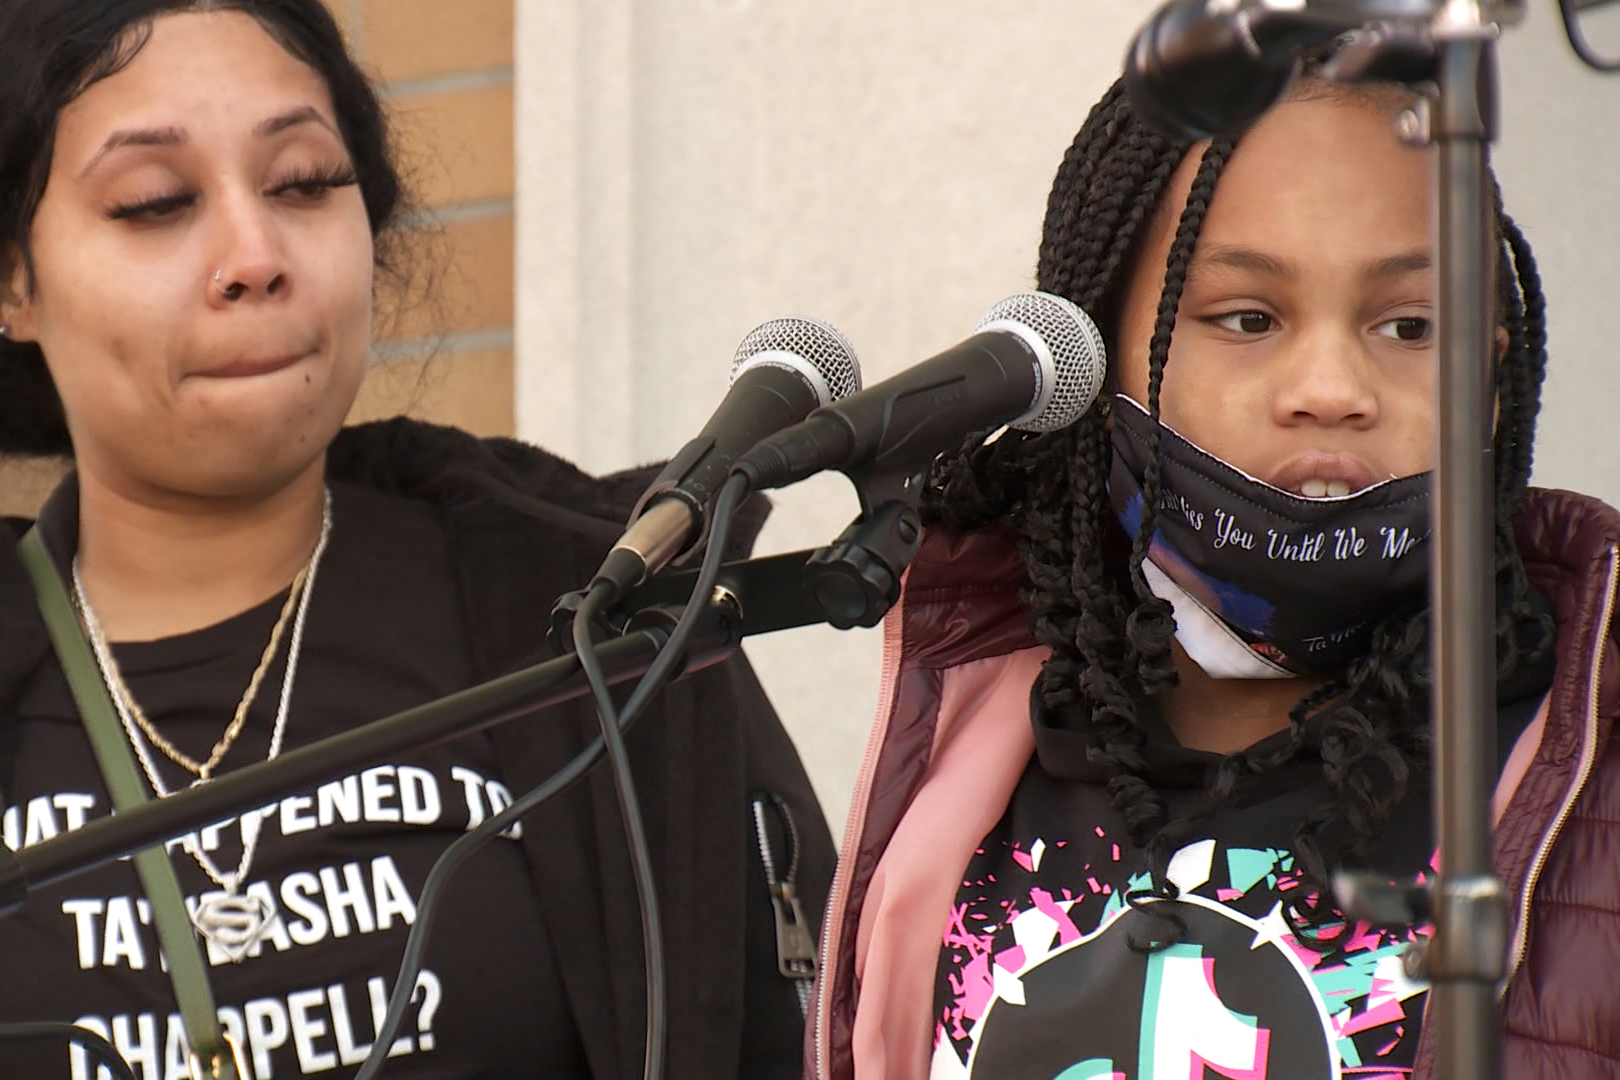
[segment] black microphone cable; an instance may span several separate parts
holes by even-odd
[[[0,1024],[0,1041],[54,1041],[78,1045],[99,1065],[109,1070],[114,1080],[136,1080],[133,1069],[110,1042],[95,1032],[81,1026],[58,1022],[28,1022],[22,1023]]]
[[[1568,41],[1578,57],[1589,67],[1601,73],[1613,74],[1620,71],[1620,59],[1605,58],[1592,46],[1581,24],[1580,11],[1598,6],[1606,0],[1557,0]]]
[[[469,856],[539,806],[572,786],[608,753],[609,731],[622,752],[622,736],[671,674],[703,614],[723,563],[725,543],[736,509],[748,492],[745,477],[731,476],[721,488],[714,505],[711,537],[692,593],[668,639],[622,708],[615,708],[587,636],[592,615],[590,597],[575,616],[575,641],[583,670],[595,693],[603,732],[546,781],[453,842],[439,857],[424,884],[389,1004],[371,1051],[353,1080],[375,1080],[415,998],[415,986],[423,966],[431,926],[448,880]],[[641,827],[639,809],[633,803],[624,815],[642,915],[643,941],[648,972],[647,1049],[643,1072],[644,1080],[661,1080],[666,1028],[663,954],[656,899],[651,890],[651,862]],[[614,778],[621,795],[630,788],[620,785],[617,769]],[[585,648],[579,648],[581,634],[586,635]]]

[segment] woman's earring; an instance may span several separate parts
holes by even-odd
[[[0,324],[0,338],[7,339],[9,340],[11,335],[11,330],[8,324]]]

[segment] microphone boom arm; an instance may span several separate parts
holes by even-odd
[[[0,917],[22,902],[27,890],[54,883],[140,850],[251,812],[395,754],[444,742],[589,693],[576,656],[553,659],[464,691],[287,752],[270,761],[256,763],[218,779],[95,821],[14,854],[0,844]],[[597,654],[613,681],[626,681],[645,672],[663,642],[658,630],[647,629],[601,646]],[[736,649],[723,626],[698,635],[701,646],[693,651],[708,659],[718,659]]]
[[[129,854],[257,810],[392,755],[447,741],[590,693],[577,657],[570,652],[470,689],[339,734],[159,800],[101,819],[15,853],[0,844],[0,918],[17,909],[29,890],[67,879]],[[829,547],[727,564],[678,670],[681,676],[731,657],[745,637],[825,622],[841,628],[875,625],[897,599],[901,575],[921,540],[914,506],[908,500],[890,500],[858,519]],[[632,612],[608,628],[614,638],[598,644],[595,652],[610,682],[620,683],[643,675],[666,641],[698,571],[656,577],[630,591],[618,610]],[[565,596],[552,616],[554,640],[569,641],[572,613],[583,593]]]

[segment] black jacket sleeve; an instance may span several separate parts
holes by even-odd
[[[778,816],[766,818],[774,862],[788,859],[788,820],[799,848],[792,883],[812,941],[817,937],[835,856],[828,828],[797,754],[746,659],[740,655],[679,680],[661,693],[626,737],[662,912],[668,984],[667,1080],[767,1080],[799,1076],[803,1023],[799,983],[778,970],[777,911],[766,876],[752,801],[763,797]],[[337,472],[440,504],[455,549],[469,635],[480,671],[490,678],[545,658],[544,635],[554,600],[588,581],[653,473],[651,468],[597,480],[533,447],[400,421],[347,431],[332,455]],[[601,768],[526,819],[523,842],[575,1026],[596,1080],[640,1076],[645,1029],[645,976],[637,900],[618,803],[608,769]],[[576,699],[492,729],[506,781],[517,792],[535,788],[599,734],[594,709]],[[744,554],[767,509],[761,500],[749,500],[728,554]]]

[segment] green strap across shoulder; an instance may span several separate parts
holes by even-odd
[[[126,810],[150,800],[64,582],[36,527],[20,541],[19,555],[32,581],[40,609],[116,809]],[[193,1056],[192,1071],[197,1080],[251,1080],[235,1044],[222,1033],[205,965],[174,869],[162,845],[135,854],[134,862],[151,907],[157,933],[163,949]]]

